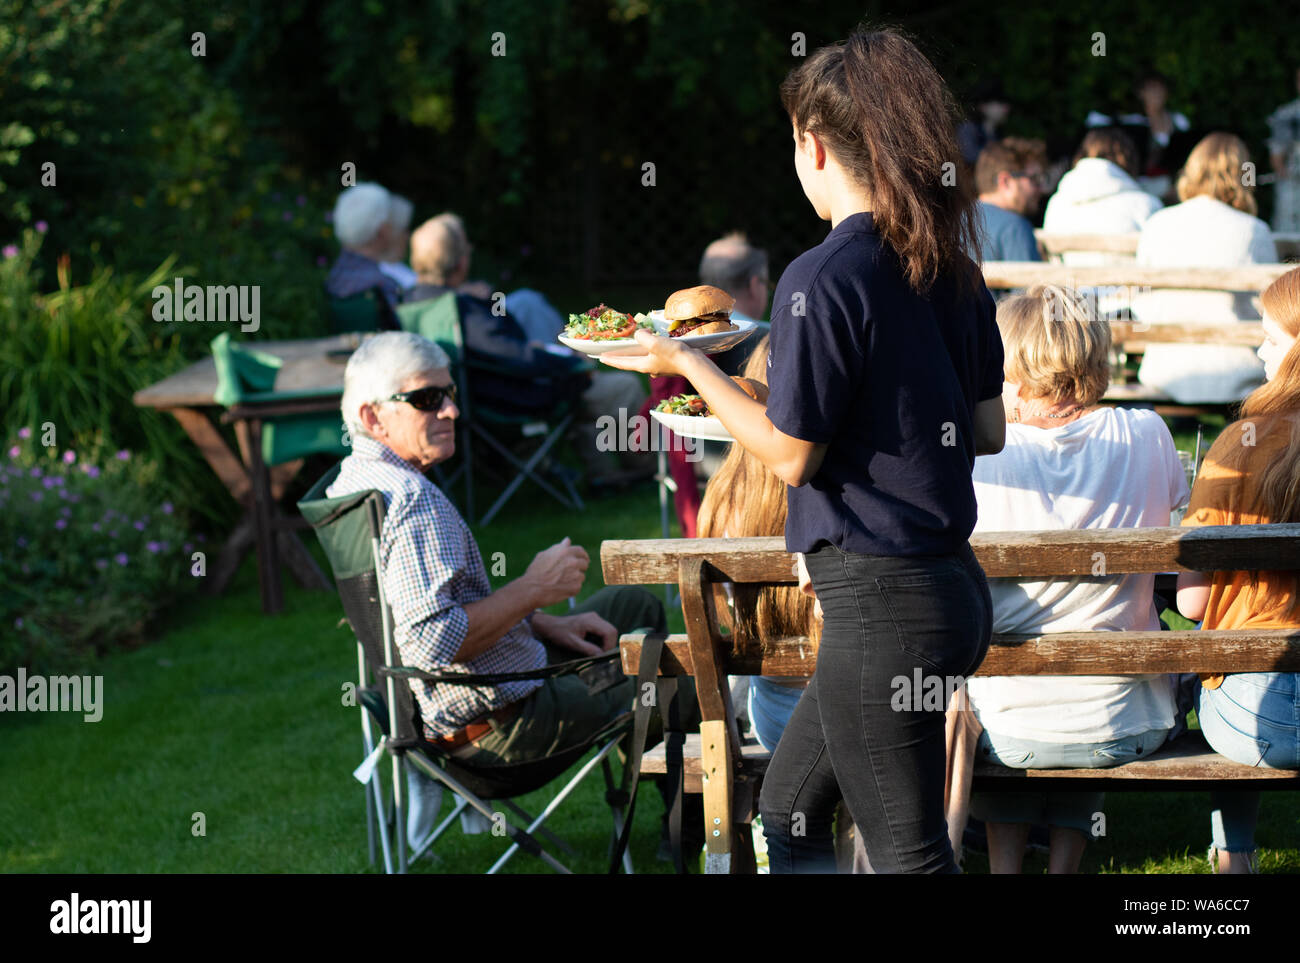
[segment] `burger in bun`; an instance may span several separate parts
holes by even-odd
[[[769,393],[768,386],[762,382],[757,380],[733,375],[732,380],[749,396],[760,403],[766,405]]]
[[[730,320],[730,314],[735,305],[735,299],[725,291],[712,285],[700,285],[673,293],[667,300],[664,310],[664,316],[668,324],[669,337],[679,337],[689,334],[711,334],[739,330]]]

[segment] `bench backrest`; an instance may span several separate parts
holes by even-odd
[[[1049,232],[1038,228],[1034,233],[1040,249],[1048,257],[1077,252],[1100,252],[1114,254],[1136,255],[1140,234],[1136,233],[1114,234],[1081,234]],[[1279,259],[1286,260],[1300,255],[1300,233],[1274,233],[1273,238]]]
[[[719,628],[714,585],[721,582],[794,585],[793,556],[785,551],[783,538],[622,540],[602,542],[602,567],[606,584],[679,584],[687,633],[667,639],[660,673],[696,675],[706,718],[726,718],[708,713],[722,705],[716,695],[727,675],[809,675],[815,666],[817,648],[805,638],[766,640],[761,653],[737,654]],[[988,577],[1044,580],[1069,577],[1105,578],[1132,573],[1233,570],[1300,570],[1300,524],[983,533],[972,536],[970,544]],[[979,674],[1115,674],[1181,672],[1300,671],[1300,630],[1271,630],[1119,632],[1077,632],[1029,636],[997,635]],[[624,671],[637,671],[640,636],[623,637]],[[713,691],[709,708],[703,702],[705,689]]]

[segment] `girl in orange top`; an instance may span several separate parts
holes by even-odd
[[[1300,522],[1300,347],[1300,271],[1299,267],[1278,278],[1261,295],[1266,340],[1259,350],[1267,381],[1244,400],[1241,419],[1227,427],[1209,450],[1182,525],[1226,525]],[[1300,769],[1300,673],[1263,672],[1203,677],[1196,705],[1204,737],[1217,752],[1243,764],[1284,769]],[[1203,619],[1203,629],[1300,628],[1300,594],[1295,571],[1184,573],[1178,577],[1178,609],[1189,619]],[[1211,865],[1219,872],[1252,872],[1254,865],[1254,833],[1259,803],[1258,792],[1213,792]]]

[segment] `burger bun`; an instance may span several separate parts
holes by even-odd
[[[730,313],[735,305],[735,298],[720,288],[710,285],[702,285],[674,292],[666,301],[663,315],[667,321],[682,321],[717,313]]]
[[[750,397],[762,404],[766,405],[769,393],[768,386],[762,382],[757,380],[733,375],[732,380]]]

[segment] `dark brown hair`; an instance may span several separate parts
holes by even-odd
[[[699,511],[699,538],[771,536],[784,535],[787,510],[787,485],[740,444],[733,444],[724,462],[708,483]],[[736,583],[732,590],[734,602],[733,646],[738,655],[762,651],[768,642],[785,637],[806,636],[815,644],[819,640],[821,625],[813,613],[815,600],[794,587]],[[765,334],[754,349],[743,372],[746,377],[766,383],[769,338]]]
[[[988,144],[982,149],[975,166],[975,182],[977,191],[981,193],[991,193],[997,190],[999,172],[1021,173],[1033,163],[1044,169],[1048,166],[1045,144],[1041,141],[1019,138],[1006,138]]]
[[[1074,165],[1084,158],[1099,158],[1108,160],[1120,167],[1132,177],[1138,176],[1138,150],[1132,139],[1120,129],[1111,127],[1092,130],[1085,136],[1073,160]]]
[[[875,227],[900,258],[906,280],[917,293],[924,293],[940,275],[956,275],[976,291],[982,279],[964,252],[978,249],[974,198],[964,177],[954,127],[960,118],[954,98],[934,67],[909,39],[893,29],[870,31],[859,27],[846,41],[818,49],[786,77],[781,87],[781,100],[798,133],[813,132],[851,177],[871,195]]]

